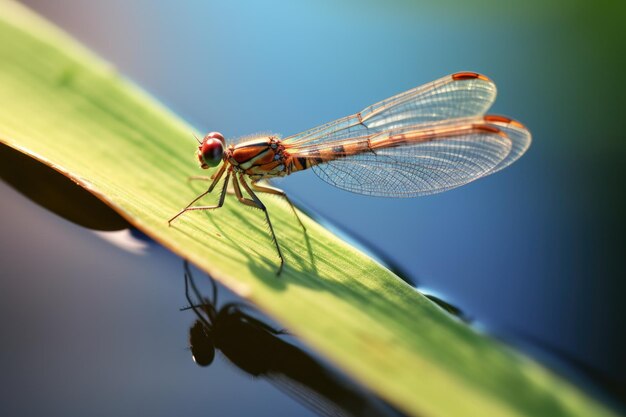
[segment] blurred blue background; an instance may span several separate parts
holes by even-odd
[[[625,246],[626,156],[623,71],[626,51],[625,8],[623,2],[541,1],[406,1],[226,2],[127,1],[29,0],[23,2],[49,18],[109,61],[201,131],[220,131],[228,138],[266,131],[289,135],[354,112],[383,98],[460,70],[483,72],[495,81],[500,91],[492,112],[520,119],[534,134],[530,151],[512,166],[498,174],[443,194],[413,199],[384,199],[360,196],[332,188],[310,172],[299,173],[278,183],[302,206],[319,213],[374,246],[417,281],[419,286],[456,304],[492,332],[516,343],[531,343],[559,352],[602,380],[615,391],[623,393],[626,382],[626,342],[623,336],[626,323],[624,250]]]

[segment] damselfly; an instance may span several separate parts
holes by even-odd
[[[206,134],[198,147],[197,156],[202,169],[222,165],[209,179],[213,181],[207,190],[198,196],[168,222],[188,211],[217,209],[223,205],[228,186],[230,182],[240,203],[260,209],[264,212],[280,262],[278,274],[282,271],[284,259],[267,210],[254,191],[282,195],[297,215],[296,209],[283,191],[265,184],[264,180],[284,176],[310,168],[324,181],[342,189],[361,194],[389,197],[411,197],[443,192],[501,170],[515,161],[529,148],[531,134],[521,123],[503,116],[485,115],[497,96],[495,84],[486,76],[471,72],[460,72],[405,92],[370,106],[360,112],[283,139],[276,135],[263,135],[235,144],[226,145],[223,135],[216,132]],[[209,206],[191,206],[198,200],[211,192],[223,177],[224,179],[218,204]],[[241,186],[250,197],[244,196]]]

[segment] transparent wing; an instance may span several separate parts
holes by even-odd
[[[436,122],[448,119],[473,117],[484,115],[496,98],[496,88],[494,83],[486,77],[476,73],[465,72],[451,75],[405,92],[370,106],[360,112],[283,139],[284,144],[298,146],[313,145],[327,141],[364,135],[405,126]]]
[[[360,194],[389,197],[411,197],[442,192],[465,184],[503,168],[519,157],[530,143],[530,134],[520,123],[498,116],[487,116],[475,119],[467,119],[393,129],[353,141],[344,140],[327,142],[315,148],[306,148],[297,154],[298,157],[317,158],[317,164],[311,168],[321,179],[336,187]],[[369,145],[369,151],[362,151],[333,157],[330,150],[337,149],[337,143],[342,143],[346,150],[349,143],[361,143]]]
[[[522,156],[528,149],[531,143],[531,135],[527,128],[524,125],[517,121],[506,117],[495,115],[488,115],[483,118],[486,122],[502,130],[510,139],[512,143],[511,150],[505,159],[498,164],[489,174],[494,173],[510,165]]]
[[[351,413],[347,413],[341,409],[339,405],[329,400],[319,393],[303,384],[288,377],[277,373],[273,373],[269,375],[270,381],[277,386],[284,392],[303,405],[314,411],[321,416],[328,417],[350,417]]]

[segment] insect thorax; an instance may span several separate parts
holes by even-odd
[[[227,160],[237,172],[242,172],[250,177],[254,180],[266,177],[275,177],[287,175],[286,162],[288,155],[278,137],[274,136],[267,136],[246,141],[236,145],[231,145],[228,150]]]

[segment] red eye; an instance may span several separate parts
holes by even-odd
[[[205,169],[209,167],[213,167],[218,166],[222,159],[223,149],[223,136],[221,140],[218,138],[209,138],[208,134],[204,139],[200,147],[198,154],[199,159],[201,163],[201,167]]]
[[[221,133],[217,132],[210,132],[203,138],[206,139],[218,139],[223,143],[221,144],[225,145],[225,139],[223,135]]]

